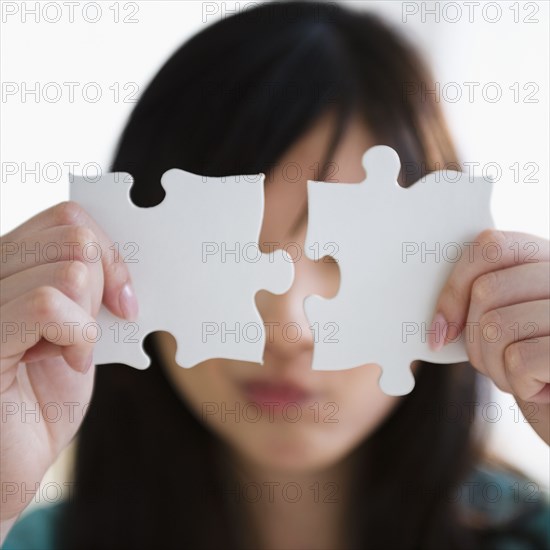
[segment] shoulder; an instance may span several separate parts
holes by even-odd
[[[2,550],[52,550],[58,546],[56,542],[56,534],[58,531],[58,526],[64,511],[66,504],[62,502],[53,505],[43,506],[30,511],[22,516],[14,525],[2,546]]]
[[[547,492],[535,482],[518,473],[504,467],[483,464],[478,466],[462,484],[458,500],[467,523],[475,529],[484,533],[483,537],[487,548],[497,548],[503,550],[526,550],[550,548],[550,501]]]

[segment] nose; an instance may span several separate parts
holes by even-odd
[[[314,343],[314,339],[319,337],[319,327],[311,326],[305,314],[303,306],[304,299],[309,295],[316,294],[329,298],[336,294],[339,283],[339,271],[336,263],[328,257],[313,261],[305,255],[303,238],[283,245],[283,249],[292,257],[295,270],[295,278],[292,286],[288,292],[282,295],[275,295],[263,290],[257,294],[256,303],[263,320],[266,332],[266,344],[264,352],[264,363],[277,368],[310,368]]]

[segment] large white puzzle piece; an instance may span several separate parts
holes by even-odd
[[[388,395],[404,395],[412,390],[415,382],[409,365],[415,360],[424,360],[436,363],[467,361],[463,335],[437,352],[429,350],[427,336],[439,293],[460,255],[472,252],[474,239],[481,230],[494,226],[489,207],[493,182],[456,172],[433,172],[407,189],[400,187],[397,182],[400,166],[399,156],[391,147],[377,146],[368,150],[362,158],[367,177],[361,184],[308,182],[309,219],[306,240],[306,252],[311,259],[318,260],[318,250],[333,251],[340,268],[340,289],[332,300],[312,295],[305,299],[304,308],[310,324],[318,326],[312,365],[314,370],[339,370],[374,363],[381,367],[380,387]],[[323,337],[324,330],[333,327],[330,338]]]
[[[120,261],[125,261],[132,278],[139,304],[139,317],[133,324],[114,316],[103,305],[96,320],[102,332],[94,347],[94,363],[120,362],[141,369],[147,368],[150,362],[142,347],[143,338],[157,329],[171,332],[177,342],[176,363],[188,368],[210,358],[224,358],[262,363],[265,338],[265,328],[254,301],[256,292],[262,289],[278,294],[286,292],[293,282],[294,268],[291,257],[280,249],[268,254],[261,253],[258,244],[264,208],[264,175],[207,178],[177,169],[172,169],[164,173],[160,181],[167,195],[161,204],[151,208],[138,208],[131,202],[129,194],[133,181],[127,173],[110,173],[93,182],[74,175],[70,187],[70,198],[80,204],[100,225],[114,242]]]

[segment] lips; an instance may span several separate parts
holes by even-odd
[[[275,406],[283,406],[289,403],[294,403],[303,404],[313,399],[314,394],[295,384],[290,383],[261,381],[257,380],[243,383],[241,387],[247,399],[261,406],[268,404]]]

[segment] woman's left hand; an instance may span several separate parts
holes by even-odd
[[[436,332],[430,334],[430,346],[437,350],[450,341],[454,341],[462,331],[470,363],[479,371],[492,379],[498,388],[513,395],[534,429],[545,442],[550,443],[550,242],[542,238],[522,233],[486,230],[475,239],[475,243],[468,243],[439,296],[431,329]]]

